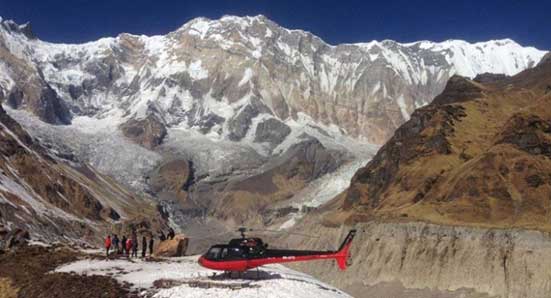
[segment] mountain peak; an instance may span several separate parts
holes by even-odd
[[[35,39],[36,37],[33,31],[32,30],[31,23],[27,22],[21,25],[17,24],[15,21],[11,20],[5,20],[0,17],[0,26],[6,30],[10,32],[21,34],[25,36],[30,39]]]
[[[211,19],[204,17],[199,17],[192,19],[181,26],[178,30],[186,29],[192,26],[197,25],[204,26],[207,24],[213,27],[219,27],[225,25],[233,24],[236,25],[242,29],[252,26],[256,23],[261,24],[266,24],[269,22],[274,23],[263,15],[249,16],[224,15],[218,19]]]
[[[244,21],[251,22],[256,20],[257,21],[265,21],[270,20],[264,16],[265,15],[258,14],[260,15],[252,16],[243,16],[229,15],[225,15],[220,18],[221,21],[231,21],[240,22]]]

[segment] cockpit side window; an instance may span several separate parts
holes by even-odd
[[[227,259],[228,254],[228,250],[227,248],[223,248],[221,252],[220,259]]]
[[[220,247],[211,247],[207,253],[206,258],[209,259],[214,260],[219,259],[220,255],[221,249]]]

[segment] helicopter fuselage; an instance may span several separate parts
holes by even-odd
[[[340,269],[345,270],[347,266],[346,261],[349,255],[348,252],[355,234],[355,230],[352,230],[347,236],[341,246],[337,251],[321,251],[299,250],[267,249],[267,244],[263,244],[262,240],[258,238],[252,238],[232,239],[228,245],[214,245],[203,255],[199,259],[199,264],[204,267],[209,269],[223,271],[244,271],[268,264],[296,262],[318,260],[335,259]]]
[[[200,257],[199,262],[202,266],[213,270],[228,271],[244,271],[268,264],[279,263],[284,263],[304,261],[330,259],[335,259],[337,252],[329,251],[311,251],[289,250],[264,250],[261,255],[244,255],[240,257],[222,256],[222,251],[232,249],[231,247],[215,246],[208,251],[211,251],[212,249],[221,248],[221,257],[213,257],[213,254],[206,254]]]

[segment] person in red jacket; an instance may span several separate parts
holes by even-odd
[[[111,237],[112,236],[108,235],[105,240],[106,255],[108,258],[109,254],[109,251],[111,247],[112,241],[111,242]]]
[[[128,238],[126,242],[126,249],[128,253],[128,257],[130,257],[130,253],[133,246],[133,243],[131,238]]]

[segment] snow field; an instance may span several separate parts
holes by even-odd
[[[144,293],[153,293],[155,298],[204,297],[239,297],[246,298],[250,297],[283,298],[315,297],[320,298],[351,297],[345,293],[333,287],[319,281],[310,276],[287,268],[281,265],[272,265],[261,267],[261,279],[256,279],[256,272],[252,271],[247,273],[245,279],[208,279],[216,272],[202,267],[197,263],[197,256],[163,259],[159,262],[150,262],[136,259],[130,260],[107,260],[87,259],[64,265],[56,269],[55,272],[71,272],[84,275],[98,275],[111,276],[120,282],[127,282],[137,289],[143,289]],[[182,282],[200,280],[212,283],[213,286],[209,288],[195,287],[188,284],[184,284],[165,289],[153,289],[153,282],[161,279],[178,281]],[[241,284],[247,284],[247,286],[240,289],[234,289],[223,287],[217,287],[216,284],[224,285]]]

